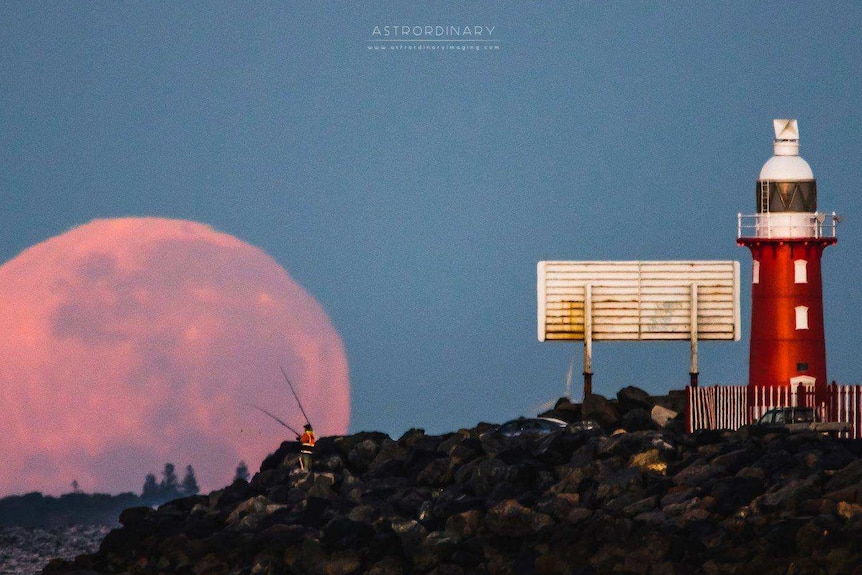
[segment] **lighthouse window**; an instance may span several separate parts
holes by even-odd
[[[808,363],[797,363],[797,371],[800,372],[804,372],[808,371]]]
[[[795,270],[795,275],[794,279],[795,283],[807,283],[807,260],[794,260]]]
[[[752,277],[752,284],[759,284],[760,266],[760,262],[757,260],[753,260]]]
[[[808,329],[808,308],[805,306],[798,306],[795,308],[796,316],[796,324],[795,328],[798,330]]]

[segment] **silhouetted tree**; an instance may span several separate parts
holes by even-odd
[[[236,469],[236,474],[234,480],[241,479],[245,481],[249,481],[249,473],[247,465],[244,461],[240,461]]]
[[[81,490],[79,484],[77,480],[73,480],[71,484],[73,491],[73,493],[81,493]]]
[[[175,471],[175,466],[171,463],[166,463],[163,472],[163,478],[159,486],[160,494],[165,500],[174,499],[180,496],[179,485],[179,481]]]
[[[197,495],[199,491],[199,487],[195,475],[193,467],[189,464],[186,469],[186,473],[181,484],[181,493],[185,496],[190,496]]]
[[[145,481],[142,490],[141,498],[146,499],[154,499],[159,497],[159,487],[156,481],[156,476],[153,474],[146,474]]]

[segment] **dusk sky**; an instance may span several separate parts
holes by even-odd
[[[99,218],[150,217],[195,221],[263,250],[320,304],[344,343],[350,382],[350,431],[379,430],[398,436],[412,426],[436,433],[537,412],[539,405],[562,396],[570,361],[575,358],[575,399],[580,399],[581,344],[538,342],[536,335],[536,263],[541,260],[739,260],[742,268],[742,341],[700,344],[701,385],[747,383],[751,254],[736,245],[736,214],[755,212],[755,179],[772,152],[772,118],[798,118],[802,154],[818,179],[819,210],[842,214],[837,244],[823,257],[828,376],[843,383],[862,383],[862,289],[862,168],[862,4],[855,2],[470,2],[138,2],[4,2],[0,23],[0,264],[41,242]],[[622,386],[637,385],[657,395],[687,385],[689,351],[686,343],[597,343],[594,348],[594,391],[611,397]],[[459,44],[476,50],[406,49],[421,43],[380,43],[385,26],[436,26],[481,29],[485,41]],[[266,418],[249,412],[248,426],[271,426]],[[262,347],[260,365],[275,365],[270,347]],[[256,382],[248,381],[246,393],[254,399]]]

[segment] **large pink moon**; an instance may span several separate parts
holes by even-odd
[[[192,465],[203,492],[231,483],[238,463],[243,459],[253,473],[265,455],[294,435],[253,407],[263,407],[300,431],[305,421],[279,369],[284,366],[319,436],[346,433],[350,415],[348,367],[342,341],[320,304],[263,251],[200,223],[156,218],[95,220],[30,248],[0,268],[0,495],[40,491],[48,495],[68,492],[74,480],[87,492],[140,492],[146,473],[160,474],[166,462],[174,463],[181,480],[187,465]]]

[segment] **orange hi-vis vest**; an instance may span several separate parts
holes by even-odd
[[[300,438],[301,448],[301,453],[311,454],[313,450],[316,440],[314,433],[311,431],[305,431]]]

